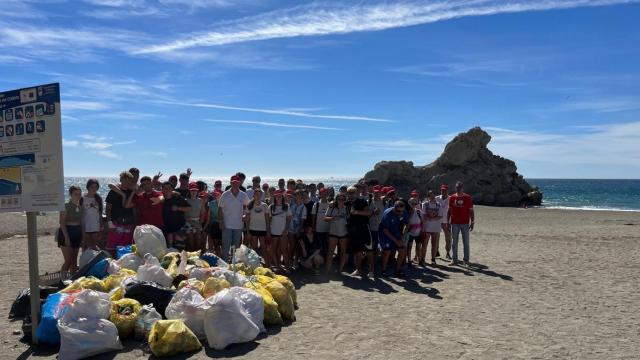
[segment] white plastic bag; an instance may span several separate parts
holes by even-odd
[[[72,294],[65,300],[69,304],[66,308],[65,312],[60,319],[61,322],[71,323],[82,318],[93,319],[108,319],[111,311],[111,302],[109,298],[109,294],[86,289],[74,294]]]
[[[109,275],[118,274],[121,269],[116,260],[110,259],[109,260],[109,264],[107,268],[107,272]]]
[[[246,276],[236,272],[230,270],[224,269],[217,269],[212,275],[212,276],[225,279],[233,286],[242,286],[248,281]]]
[[[258,327],[253,321],[240,297],[235,294],[228,289],[223,290],[207,300],[207,302],[210,306],[205,313],[205,320],[204,325],[207,341],[210,347],[219,350],[223,349],[229,345],[235,343],[241,343],[251,341],[255,339],[261,330]]]
[[[210,277],[211,277],[214,272],[218,270],[218,268],[193,268],[189,273],[189,278],[191,279],[195,279],[204,282]]]
[[[83,267],[91,261],[100,251],[88,248],[82,253],[82,254],[79,259],[78,264],[79,268]]]
[[[251,272],[256,268],[261,266],[261,259],[259,255],[253,250],[242,244],[234,253],[234,262],[241,262],[245,264],[249,268]]]
[[[144,260],[140,257],[137,255],[133,253],[129,253],[124,255],[118,260],[116,262],[120,267],[135,271],[137,271],[139,267],[143,265],[144,264]]]
[[[202,295],[196,290],[190,287],[186,287],[176,292],[176,293],[167,307],[165,311],[165,315],[167,319],[181,319],[190,330],[200,339],[204,339],[206,336],[204,329],[204,323],[205,311],[209,306]]]
[[[173,279],[160,265],[158,259],[146,253],[145,258],[145,264],[139,267],[136,275],[136,279],[140,281],[150,282],[154,282],[159,284],[165,287],[171,287]]]
[[[134,326],[134,338],[138,340],[146,340],[151,329],[154,323],[158,321],[158,320],[162,320],[162,316],[156,311],[152,304],[142,306],[140,313],[139,313]]]
[[[167,252],[166,240],[161,230],[153,225],[143,225],[135,227],[133,238],[136,245],[137,253],[143,256],[147,254],[150,254],[157,258],[162,258]]]
[[[243,304],[245,309],[253,322],[259,328],[260,332],[266,332],[266,329],[264,325],[264,302],[262,297],[258,293],[251,289],[243,287],[233,287],[229,289],[229,292],[236,296],[241,300]]]
[[[61,337],[58,360],[72,360],[81,359],[111,351],[117,351],[123,348],[120,342],[116,326],[107,319],[81,319],[67,323],[60,321],[57,326]]]

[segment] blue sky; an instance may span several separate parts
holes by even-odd
[[[361,176],[380,160],[411,160],[420,165],[432,162],[455,134],[480,125],[494,137],[489,146],[494,153],[514,160],[525,178],[640,178],[640,1],[590,0],[501,1],[487,0],[417,1],[337,1],[329,2],[221,0],[85,0],[4,0],[0,31],[0,89],[7,90],[50,82],[61,82],[65,175],[115,175],[122,169],[137,165],[146,175],[160,171],[170,175],[191,166],[195,176],[225,176],[238,170],[265,176]]]

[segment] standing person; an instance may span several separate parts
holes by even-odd
[[[178,193],[174,191],[172,184],[169,182],[165,182],[162,187],[164,199],[163,208],[163,215],[164,231],[168,247],[181,247],[185,236],[183,228],[186,222],[184,215],[190,211],[189,203]]]
[[[189,197],[189,191],[190,177],[191,173],[189,168],[188,172],[182,173],[180,174],[179,179],[179,187],[174,190],[179,193],[185,199]]]
[[[317,191],[318,190],[316,184],[312,183],[308,185],[307,188],[309,194],[309,198],[311,202],[316,203],[319,199],[319,197]]]
[[[205,226],[207,230],[207,237],[208,251],[209,251],[219,256],[221,255],[221,229],[219,224],[218,209],[218,205],[219,199],[222,193],[217,187],[213,192],[207,204],[207,218]]]
[[[256,189],[260,190],[261,188],[260,184],[261,180],[260,176],[254,176],[252,179],[252,184],[246,191],[247,195],[251,201],[253,199],[254,192]],[[263,196],[260,200],[261,202],[264,201],[264,193],[262,193],[262,197]]]
[[[147,176],[145,176],[140,179],[140,191],[132,197],[132,202],[138,214],[137,221],[137,225],[152,225],[157,227],[162,230],[164,226],[163,217],[163,205],[164,197],[161,191],[158,191],[153,188],[153,182],[151,178]]]
[[[168,181],[171,185],[174,190],[178,185],[178,177],[175,175],[171,175],[168,180]],[[162,190],[162,183],[161,185],[161,192]]]
[[[291,210],[285,200],[283,191],[279,190],[275,190],[272,203],[269,208],[272,245],[272,252],[271,250],[272,259],[271,263],[272,267],[279,269],[281,265],[281,258],[286,257],[288,253],[288,231],[292,216]]]
[[[304,223],[307,217],[307,208],[304,203],[303,197],[303,190],[299,189],[295,191],[294,200],[291,205],[292,218],[288,234],[289,238],[289,252],[288,257],[289,267],[295,267],[298,256],[299,249],[298,245],[299,238],[302,234],[304,230]]]
[[[285,185],[286,185],[285,179],[283,178],[279,178],[277,187],[278,186],[277,190],[278,190],[284,193],[284,191],[286,191]]]
[[[65,205],[65,210],[60,212],[59,217],[60,228],[57,235],[58,246],[60,247],[64,258],[64,262],[61,268],[61,272],[74,272],[78,270],[77,261],[79,249],[82,243],[83,233],[83,208],[80,204],[82,193],[80,188],[72,185],[69,189],[70,200]]]
[[[427,246],[430,239],[431,241],[431,264],[435,266],[439,243],[439,238],[443,214],[442,204],[436,198],[435,193],[431,190],[429,190],[427,200],[423,203],[422,208],[423,216],[424,220],[423,231],[425,241],[420,256],[421,264],[424,264],[426,258]]]
[[[458,241],[460,233],[462,234],[464,250],[463,257],[464,265],[468,266],[470,259],[470,245],[469,236],[474,227],[474,217],[473,200],[471,196],[463,192],[463,183],[459,180],[455,186],[457,192],[449,197],[449,207],[447,216],[451,225],[452,233],[452,260],[449,266],[454,266],[458,264]]]
[[[373,278],[375,271],[375,260],[376,254],[380,252],[379,243],[379,227],[385,207],[381,195],[381,186],[375,184],[372,188],[372,192],[373,196],[369,203],[370,216],[369,223],[373,245],[373,256],[367,260],[369,260],[369,278]]]
[[[267,204],[261,200],[263,197],[262,190],[258,188],[253,192],[253,196],[252,200],[247,207],[246,216],[246,220],[248,231],[248,235],[250,247],[261,255],[265,261],[266,266],[270,268],[270,256],[269,249],[271,240],[270,235],[269,212],[269,208]]]
[[[423,239],[421,235],[423,224],[422,225],[423,219],[422,212],[419,208],[418,193],[413,192],[410,199],[408,201],[408,212],[409,220],[407,237],[408,235],[407,250],[406,249],[407,256],[406,260],[409,267],[413,261],[419,264],[419,255],[422,250],[423,245]],[[412,245],[415,241],[416,247],[415,259],[411,258]]]
[[[338,272],[342,273],[347,260],[347,252],[349,241],[347,226],[347,219],[348,211],[346,207],[346,195],[338,194],[334,202],[328,207],[324,220],[330,223],[329,234],[329,238],[325,265],[327,273],[330,273],[333,261],[333,256],[337,246],[338,246],[339,258],[339,267]]]
[[[245,192],[240,189],[241,180],[236,174],[230,178],[230,188],[221,195],[219,202],[218,217],[219,215],[219,223],[222,233],[222,257],[225,261],[230,259],[230,251],[232,246],[239,247],[242,240],[244,208],[250,201]]]
[[[405,210],[405,205],[403,201],[397,199],[394,206],[385,210],[382,217],[379,229],[379,237],[380,245],[383,251],[382,260],[382,276],[388,276],[386,270],[392,251],[397,251],[398,255],[395,272],[395,276],[404,276],[401,270],[406,254],[406,248],[402,239],[405,228],[409,221],[407,212]]]
[[[441,221],[441,227],[444,234],[445,240],[446,259],[451,260],[450,252],[451,250],[451,226],[447,215],[449,207],[449,201],[448,186],[444,183],[440,188],[441,194],[436,197],[436,200],[440,203],[442,212]]]
[[[364,273],[362,267],[363,260],[365,252],[370,264],[373,254],[373,247],[369,225],[369,217],[371,213],[369,209],[368,201],[360,196],[361,194],[356,187],[350,187],[347,191],[348,200],[347,207],[349,211],[348,224],[350,248],[350,252],[354,255],[354,261],[356,269],[351,275],[364,277]],[[371,276],[371,270],[369,275]]]
[[[310,217],[312,221],[312,227],[315,232],[314,238],[322,245],[321,250],[322,248],[323,255],[326,255],[329,230],[329,223],[324,220],[324,217],[328,208],[330,204],[328,200],[328,193],[327,189],[323,187],[319,192],[319,201],[315,203],[312,209]]]
[[[239,182],[239,190],[240,190],[246,193],[247,189],[243,186],[245,179],[246,181],[246,176],[245,174],[241,172],[237,172],[235,175]],[[225,188],[225,191],[230,190],[232,187],[232,183]]]
[[[98,242],[102,233],[102,223],[103,201],[101,197],[97,192],[100,186],[98,181],[95,179],[89,179],[86,184],[87,193],[81,198],[80,203],[83,209],[83,218],[85,238],[82,246],[83,250],[89,249],[98,250]]]
[[[315,229],[312,216],[311,216],[315,202],[311,199],[310,194],[311,194],[309,190],[308,189],[304,189],[302,193],[303,198],[303,202],[306,208],[306,213],[307,215],[304,221],[303,225],[304,229],[309,228],[313,230]],[[305,231],[307,230],[303,230],[303,234]]]
[[[120,183],[117,187],[122,194],[114,190],[110,190],[106,198],[106,217],[109,228],[109,232],[106,250],[110,252],[115,258],[115,251],[117,246],[125,246],[133,244],[133,231],[135,226],[135,222],[133,208],[124,206],[129,202],[129,198],[133,196],[132,188],[135,186],[134,177],[130,172],[126,171],[120,174]]]
[[[214,192],[219,192],[221,195],[223,192],[222,188],[222,184],[221,180],[216,180],[214,184]]]
[[[189,184],[189,196],[186,200],[190,207],[184,229],[187,236],[187,251],[195,251],[199,250],[204,251],[205,246],[202,237],[202,227],[201,220],[205,214],[205,206],[206,198],[199,197],[200,189],[194,181]]]

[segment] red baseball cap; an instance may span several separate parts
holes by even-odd
[[[289,189],[291,190],[287,190],[286,192],[286,195],[291,196],[293,196],[295,192],[296,191]]]
[[[232,176],[231,175],[230,182],[233,183],[240,183],[240,178],[236,175]]]
[[[448,190],[448,185],[444,184],[442,186],[441,184],[440,190]]]
[[[389,185],[387,194],[394,193],[395,193],[395,188],[391,186],[390,187]]]
[[[415,190],[412,190],[410,195],[412,196],[410,197],[419,197],[419,193],[418,191],[414,189]]]
[[[189,191],[198,191],[199,189],[196,182],[190,182],[188,188]]]
[[[281,190],[276,190],[274,193],[275,196],[278,196],[283,195],[283,191]]]
[[[379,185],[375,185],[373,188],[373,192],[376,193],[380,193],[382,191],[382,187]]]
[[[328,190],[328,189],[323,187],[323,189],[322,187],[319,191],[320,194],[326,193]]]

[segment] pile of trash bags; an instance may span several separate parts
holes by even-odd
[[[135,245],[117,248],[117,260],[106,257],[104,253],[95,253],[93,258],[85,257],[81,276],[77,275],[60,287],[59,291],[50,293],[42,305],[41,318],[36,334],[38,343],[60,346],[59,360],[79,359],[122,349],[121,340],[131,338],[148,342],[151,352],[158,357],[171,356],[201,349],[203,343],[214,349],[220,350],[232,344],[252,341],[270,325],[283,325],[285,321],[294,321],[297,299],[295,287],[287,277],[274,274],[271,270],[261,267],[259,254],[243,245],[236,250],[232,264],[228,264],[213,254],[208,253],[177,251],[167,248],[162,232],[154,226],[144,225],[136,228],[134,232]],[[24,291],[18,295],[15,306],[23,306],[25,295]],[[12,313],[21,313],[12,308]]]

